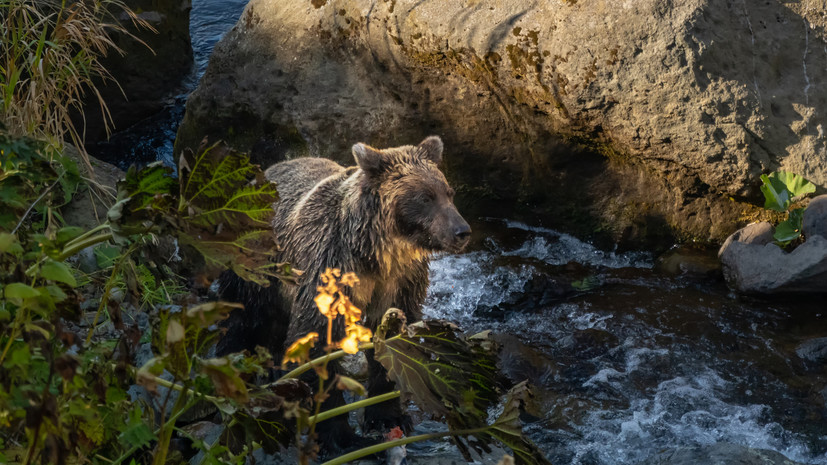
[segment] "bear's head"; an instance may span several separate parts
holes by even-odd
[[[353,153],[358,165],[364,172],[369,186],[378,193],[382,207],[383,218],[391,220],[390,230],[398,237],[421,249],[431,252],[445,251],[458,253],[467,245],[472,229],[457,210],[453,202],[454,191],[450,186],[438,166],[442,159],[443,143],[438,136],[430,136],[416,146],[405,146],[381,150],[359,143],[353,145]]]

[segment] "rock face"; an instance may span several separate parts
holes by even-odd
[[[484,214],[539,214],[556,227],[608,229],[617,239],[670,239],[676,235],[721,241],[756,210],[742,200],[757,199],[761,171],[783,169],[801,174],[817,184],[827,184],[827,148],[824,131],[827,102],[827,15],[827,0],[779,2],[736,2],[647,0],[619,2],[602,1],[467,0],[459,3],[436,0],[317,0],[310,1],[252,0],[234,29],[217,46],[205,77],[190,99],[176,146],[194,146],[205,136],[225,139],[265,164],[286,157],[313,154],[351,162],[349,147],[358,140],[382,147],[414,142],[429,134],[440,134],[446,142],[446,173],[470,204],[485,205]]]
[[[787,292],[818,293],[827,293],[827,238],[819,235],[812,235],[790,253],[786,252],[772,242],[772,226],[767,223],[756,223],[743,228],[729,237],[719,251],[724,277],[731,288],[743,293],[769,294]]]
[[[122,130],[141,120],[158,112],[168,103],[168,99],[180,90],[183,80],[191,73],[193,65],[193,54],[189,30],[189,16],[191,8],[191,0],[175,0],[162,2],[155,0],[127,0],[123,2],[142,19],[148,22],[157,32],[132,27],[129,18],[123,14],[118,17],[122,24],[130,25],[129,30],[146,45],[126,36],[115,36],[115,42],[124,52],[123,57],[112,51],[103,63],[123,90],[123,94],[115,83],[109,82],[98,86],[112,116],[116,130]],[[95,97],[91,95],[89,107],[85,112],[88,126],[86,142],[91,143],[105,139],[106,135],[101,114]]]

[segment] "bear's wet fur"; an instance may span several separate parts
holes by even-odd
[[[437,166],[442,160],[443,145],[439,137],[430,136],[417,145],[379,150],[359,142],[352,147],[357,166],[345,168],[330,160],[319,158],[301,158],[277,163],[264,171],[267,179],[275,182],[280,198],[274,205],[275,215],[273,226],[279,250],[277,260],[288,262],[304,273],[297,286],[274,284],[266,289],[226,279],[222,285],[222,299],[244,302],[246,309],[234,315],[236,323],[230,322],[227,343],[218,346],[221,353],[262,345],[279,354],[290,343],[312,331],[324,334],[327,322],[314,303],[320,276],[328,267],[356,273],[360,282],[352,289],[344,289],[355,305],[363,310],[364,325],[375,330],[387,308],[396,307],[404,311],[408,321],[419,321],[428,285],[429,257],[436,252],[458,252],[466,246],[471,229],[452,203],[454,192]],[[396,400],[366,409],[366,428],[383,429],[399,425],[402,410]],[[369,354],[369,395],[377,395],[393,389],[393,383],[387,380],[385,371],[373,358],[372,350]],[[334,329],[337,340],[345,336],[340,327]]]

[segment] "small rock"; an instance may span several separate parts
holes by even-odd
[[[827,291],[827,239],[819,235],[811,236],[802,244],[789,253],[772,243],[764,243],[763,233],[755,229],[763,226],[750,225],[730,236],[721,248],[719,254],[725,279],[730,287],[742,293],[773,294],[782,293],[823,293]]]
[[[812,199],[803,214],[802,231],[803,235],[807,238],[817,235],[827,238],[827,195],[821,195]]]
[[[368,364],[364,352],[360,351],[355,354],[349,354],[342,358],[339,365],[343,375],[359,380],[366,380],[368,373]]]
[[[812,362],[819,363],[827,362],[827,337],[821,337],[807,340],[800,344],[796,349],[796,353],[801,359]]]
[[[672,249],[660,256],[657,260],[655,265],[658,270],[665,273],[675,275],[708,275],[716,272],[720,270],[720,262],[707,250],[703,250],[688,246],[680,246]]]

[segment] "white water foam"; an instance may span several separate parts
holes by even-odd
[[[584,265],[617,268],[631,267],[640,268],[650,268],[654,265],[650,254],[639,252],[629,252],[620,254],[610,251],[603,251],[570,235],[546,228],[529,226],[519,222],[511,221],[505,221],[506,227],[534,232],[538,235],[529,239],[519,248],[513,251],[503,252],[503,255],[537,259],[552,265],[564,265],[571,262],[576,262]]]

